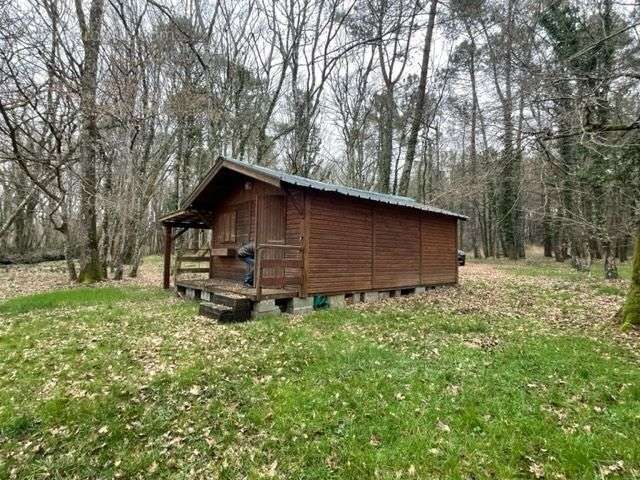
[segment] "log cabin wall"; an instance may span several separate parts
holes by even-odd
[[[421,285],[420,257],[421,253],[420,240],[421,236],[420,213],[416,211],[378,204],[372,207],[374,227],[373,283],[374,288],[385,288]]]
[[[306,293],[336,293],[391,289],[424,285],[452,284],[457,282],[457,222],[455,218],[321,192],[291,187],[281,190],[260,181],[251,181],[251,188],[239,186],[212,207],[216,221],[212,237],[212,248],[238,248],[244,240],[254,239],[259,224],[267,235],[272,222],[265,223],[265,202],[259,214],[263,221],[256,218],[255,202],[257,197],[283,196],[281,202],[269,203],[283,205],[285,232],[283,242],[289,245],[305,245],[305,254],[287,250],[286,259],[304,260],[304,268],[286,268],[285,284],[291,286],[306,278]],[[244,262],[234,257],[215,257],[214,262],[214,277],[242,281],[245,270]],[[228,230],[230,224],[235,225],[235,230],[229,235]]]
[[[450,217],[426,213],[422,217],[422,285],[437,285],[457,283],[458,279],[457,246],[457,219]]]
[[[424,285],[452,284],[457,282],[457,219],[450,217],[314,191],[307,191],[306,230],[307,237],[305,257],[307,293],[336,293],[391,289]]]
[[[285,191],[286,195],[286,244],[291,245],[302,246],[304,234],[305,208],[305,195],[302,190],[294,188],[289,188]],[[299,286],[304,275],[303,268],[287,268],[285,272],[286,286]],[[297,260],[302,265],[303,256],[301,251],[287,250],[285,258],[289,260]]]
[[[256,196],[282,193],[279,189],[264,183],[251,180],[240,184],[220,200],[210,207],[215,219],[211,243],[212,249],[223,248],[232,248],[237,250],[244,241],[255,240],[256,228]],[[243,261],[234,256],[228,257],[214,257],[213,264],[213,277],[239,281],[243,280],[246,267]]]
[[[304,194],[300,189],[282,190],[262,182],[250,180],[251,189],[247,189],[244,184],[235,188],[215,205],[211,207],[215,221],[212,238],[212,248],[231,248],[238,249],[244,241],[251,240],[256,241],[256,229],[260,230],[257,243],[285,243],[289,245],[301,245],[304,219]],[[213,257],[213,277],[237,281],[242,281],[246,270],[245,262],[235,257]],[[284,285],[297,285],[302,277],[302,268],[287,268],[285,272],[286,281]],[[286,259],[302,260],[301,252],[286,251]],[[279,258],[278,252],[266,252],[264,258]],[[257,219],[255,204],[259,196],[261,208]],[[235,220],[235,232],[230,235],[226,233]],[[275,237],[282,228],[284,235],[280,242]],[[274,212],[275,207],[283,212]],[[279,275],[283,272],[270,272]]]
[[[306,233],[308,237],[305,242],[305,264],[308,293],[328,293],[349,292],[372,289],[372,225],[371,204],[340,196],[311,191],[307,191]]]

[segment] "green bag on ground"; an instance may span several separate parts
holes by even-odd
[[[328,299],[327,296],[323,295],[316,295],[315,297],[314,295],[313,306],[314,310],[324,309],[329,307]]]

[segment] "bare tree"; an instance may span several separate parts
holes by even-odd
[[[344,147],[344,157],[337,162],[341,177],[346,184],[362,188],[371,188],[375,176],[375,157],[372,150],[368,147],[374,134],[371,129],[373,119],[372,114],[374,108],[373,95],[374,95],[372,73],[375,67],[376,53],[375,49],[366,48],[346,57],[340,64],[330,82],[338,116],[336,121]]]
[[[80,205],[81,228],[79,237],[80,243],[80,271],[77,279],[82,282],[91,282],[103,279],[103,273],[100,258],[97,224],[96,199],[97,192],[96,165],[99,159],[98,153],[100,140],[97,123],[97,105],[96,101],[97,93],[98,59],[100,50],[101,34],[104,12],[104,0],[92,0],[90,8],[88,22],[85,16],[81,0],[75,0],[76,12],[81,35],[84,52],[80,80],[80,113],[81,117],[79,139],[80,169],[81,188]]]
[[[379,132],[380,142],[378,161],[378,167],[377,190],[386,193],[390,192],[390,183],[393,149],[394,118],[396,117],[395,90],[398,83],[402,78],[409,59],[410,41],[416,26],[415,21],[418,11],[419,3],[406,1],[390,2],[386,0],[368,0],[367,4],[371,21],[375,27],[378,37],[377,47],[379,64],[383,82],[383,91],[380,96]],[[385,31],[392,32],[387,36],[383,35]]]
[[[430,55],[434,29],[437,6],[437,0],[431,0],[430,5],[427,28],[424,41],[419,84],[417,88],[415,101],[416,102],[408,138],[405,160],[398,190],[401,195],[407,195],[408,193],[412,169],[416,151],[419,131],[424,122],[427,77],[429,68]]]

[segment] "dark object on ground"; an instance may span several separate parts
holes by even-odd
[[[11,254],[1,257],[0,258],[0,265],[25,264],[32,264],[50,261],[55,261],[64,260],[64,254],[61,252],[57,252],[38,252],[23,254]]]
[[[328,297],[324,295],[316,295],[314,296],[313,305],[313,309],[316,310],[329,308],[329,306]]]
[[[462,250],[458,250],[457,253],[457,257],[458,265],[460,266],[464,266],[465,264],[466,259],[466,255],[464,251]]]

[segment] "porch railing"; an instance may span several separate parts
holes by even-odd
[[[290,288],[295,289],[297,294],[300,294],[303,282],[303,266],[302,255],[303,247],[299,245],[273,244],[259,244],[256,249],[255,280],[255,284],[257,300],[261,300],[263,293],[263,288],[275,288],[279,289]],[[297,258],[287,258],[287,253],[298,252]]]
[[[174,285],[180,275],[186,273],[207,273],[210,278],[212,274],[213,265],[212,260],[212,251],[208,248],[201,248],[197,249],[186,249],[177,252],[174,268]],[[185,262],[189,266],[184,266]],[[206,267],[202,265],[206,263]]]

